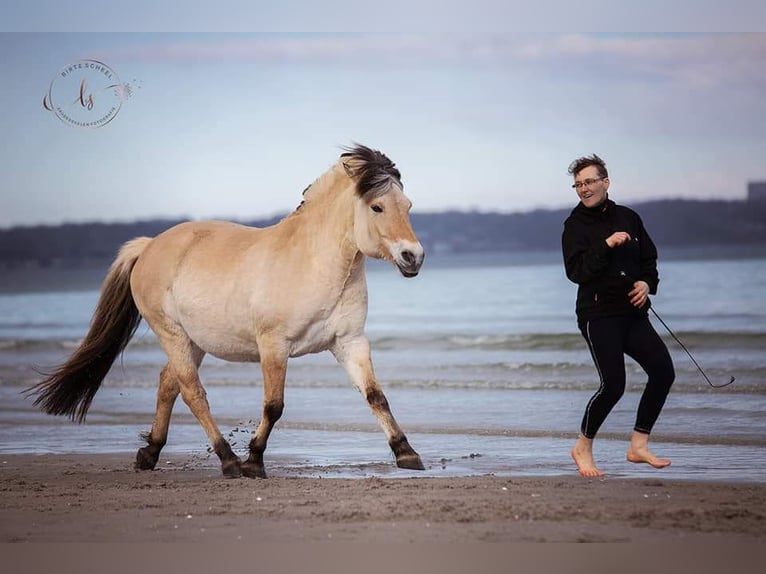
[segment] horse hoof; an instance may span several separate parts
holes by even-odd
[[[137,470],[154,470],[157,462],[158,457],[152,455],[147,452],[147,446],[142,448],[138,449],[136,456],[136,460],[133,467]]]
[[[222,462],[221,466],[223,474],[225,478],[238,478],[242,476],[241,461],[237,458]]]
[[[425,470],[424,466],[419,455],[415,454],[409,454],[398,457],[396,461],[397,467],[406,469],[419,470]]]
[[[250,478],[260,478],[264,479],[267,478],[263,464],[257,464],[248,462],[244,462],[241,467],[242,473],[245,477]]]

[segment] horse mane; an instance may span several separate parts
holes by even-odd
[[[355,144],[350,147],[344,147],[340,158],[352,161],[343,161],[343,165],[351,177],[357,178],[357,191],[361,197],[370,194],[374,196],[387,192],[394,183],[402,187],[401,174],[392,161],[384,154],[360,144]]]
[[[402,188],[401,174],[392,161],[384,154],[361,144],[343,147],[344,152],[340,156],[341,162],[349,177],[358,178],[357,187],[357,192],[361,197],[369,194],[373,197],[387,192],[392,184],[397,184]],[[298,214],[307,200],[306,195],[309,190],[321,180],[321,176],[303,189],[302,194],[304,198],[289,216]]]
[[[302,196],[304,196],[304,198],[300,203],[295,209],[293,213],[294,213],[301,209],[305,203],[306,202],[305,195],[308,190],[312,187],[313,183],[305,187],[303,191],[302,192]]]

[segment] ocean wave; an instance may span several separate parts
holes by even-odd
[[[374,349],[387,350],[414,348],[425,348],[449,350],[475,349],[480,350],[567,350],[580,348],[584,347],[584,339],[578,334],[563,333],[541,334],[493,334],[457,333],[445,334],[439,334],[370,336],[370,344]]]
[[[423,348],[450,350],[465,350],[552,351],[565,351],[586,349],[586,343],[579,332],[566,333],[481,334],[470,333],[434,334],[395,336],[370,336],[371,345],[374,349],[389,350]],[[745,331],[731,332],[683,331],[675,334],[688,347],[707,349],[762,349],[766,347],[766,332],[749,332]],[[659,333],[669,346],[678,345],[668,333]]]
[[[374,350],[416,350],[420,349],[452,351],[464,350],[515,351],[566,351],[586,349],[585,341],[579,332],[559,333],[486,334],[476,333],[442,333],[369,335],[370,343]],[[746,350],[766,348],[766,332],[681,331],[675,334],[688,348],[709,349],[739,349]],[[73,350],[82,342],[82,338],[62,337],[51,336],[38,338],[0,338],[0,351],[41,350]],[[153,333],[142,333],[131,341],[128,348],[144,349],[159,348]],[[669,347],[678,346],[676,342],[666,333],[660,333]]]
[[[47,338],[16,338],[0,339],[0,352],[5,351],[34,351],[38,352],[53,351],[74,351],[82,342],[83,338],[60,338],[51,337]],[[155,348],[159,349],[158,342],[154,339],[143,339],[131,341],[128,348]]]
[[[489,391],[518,392],[522,391],[537,392],[577,392],[594,393],[599,385],[594,375],[580,377],[532,378],[521,376],[511,376],[503,379],[491,378],[479,378],[452,380],[434,378],[378,379],[382,389],[394,389],[432,391]],[[736,380],[734,384],[720,388],[712,388],[703,380],[698,377],[683,377],[676,381],[671,392],[675,394],[723,394],[766,395],[766,383],[761,379]],[[339,372],[336,377],[318,378],[294,377],[288,376],[285,387],[297,389],[349,389],[353,386],[344,373]],[[105,387],[125,389],[157,389],[157,372],[143,374],[133,373],[123,376],[108,376],[104,383]],[[202,384],[208,388],[245,388],[262,389],[262,380],[259,375],[249,376],[202,376]],[[38,382],[41,376],[31,373],[7,376],[0,371],[0,387],[24,389]],[[641,379],[627,382],[626,393],[642,393],[645,382]]]

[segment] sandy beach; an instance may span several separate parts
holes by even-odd
[[[323,541],[370,542],[652,542],[687,541],[723,543],[736,542],[763,542],[766,538],[766,485],[756,484],[663,480],[659,471],[654,479],[585,479],[578,476],[503,478],[498,477],[325,479],[276,476],[265,480],[223,479],[213,459],[189,465],[188,457],[163,457],[161,468],[151,472],[134,472],[129,454],[3,456],[0,465],[0,542],[314,542]]]

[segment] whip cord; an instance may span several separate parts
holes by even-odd
[[[700,366],[691,354],[687,348],[674,333],[654,309],[653,307],[649,307],[655,316],[665,328],[673,338],[683,349],[689,357],[710,386],[714,388],[722,388],[731,384],[735,381],[735,377],[731,376],[728,382],[718,385],[713,384]]]

